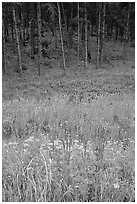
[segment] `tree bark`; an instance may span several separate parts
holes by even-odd
[[[88,46],[87,48],[88,44],[88,40],[87,35],[88,35],[87,30],[87,15],[86,2],[85,3],[85,67],[87,67],[88,59]]]
[[[19,40],[19,35],[17,26],[17,22],[16,17],[15,9],[13,6],[13,17],[15,29],[16,39],[17,50],[18,58],[19,70],[19,74],[21,77],[22,73],[22,67],[21,56],[21,52]]]
[[[59,16],[59,23],[60,33],[61,43],[62,51],[63,63],[64,73],[66,68],[65,62],[65,58],[64,49],[63,39],[62,32],[61,19],[60,6],[58,1],[57,4]]]
[[[42,58],[41,49],[41,13],[40,2],[38,2],[37,5],[37,14],[38,28],[38,69],[39,77],[41,74],[41,62]]]

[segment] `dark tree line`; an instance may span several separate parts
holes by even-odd
[[[125,52],[127,42],[134,44],[135,38],[135,2],[91,2],[63,2],[59,3],[37,2],[39,3],[31,2],[17,2],[13,3],[9,2],[3,2],[2,5],[2,37],[3,47],[2,51],[3,61],[3,72],[6,72],[6,51],[5,47],[7,43],[12,44],[17,53],[19,65],[18,68],[20,75],[22,74],[22,61],[21,57],[22,47],[23,47],[30,43],[31,47],[31,51],[30,55],[31,59],[34,59],[36,54],[38,54],[38,68],[39,76],[41,73],[41,61],[43,54],[48,56],[47,49],[49,45],[49,41],[42,42],[42,38],[45,31],[50,31],[55,40],[55,51],[57,48],[59,42],[62,53],[62,59],[64,70],[65,71],[66,64],[65,55],[65,48],[69,49],[74,45],[73,36],[77,37],[77,63],[79,63],[80,47],[80,43],[84,46],[84,51],[85,67],[92,58],[92,54],[89,49],[88,44],[89,37],[97,37],[97,68],[99,68],[104,58],[104,49],[105,45],[104,42],[109,40],[120,41],[124,46],[123,52]]]

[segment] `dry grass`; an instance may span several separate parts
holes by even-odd
[[[91,201],[95,202],[124,201],[134,201],[135,197],[135,173],[134,162],[135,158],[134,151],[134,120],[135,116],[134,109],[134,99],[126,94],[121,95],[115,94],[106,94],[95,99],[89,102],[85,97],[81,102],[77,96],[74,101],[70,100],[70,97],[64,94],[56,94],[49,100],[24,99],[8,101],[3,102],[3,180],[2,185],[3,201],[33,202],[44,201],[42,202],[51,201],[57,202],[64,201]]]

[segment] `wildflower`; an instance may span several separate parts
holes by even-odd
[[[114,186],[114,188],[119,188],[120,187],[119,183],[115,183]]]

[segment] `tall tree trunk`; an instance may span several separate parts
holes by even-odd
[[[87,67],[88,59],[88,46],[87,48],[88,44],[88,40],[87,35],[88,35],[87,30],[87,14],[86,1],[85,4],[85,67]]]
[[[20,43],[21,45],[23,41],[22,36],[22,32],[21,25],[19,25],[18,27],[19,37]]]
[[[40,2],[38,2],[37,5],[37,14],[38,28],[38,72],[40,77],[41,73],[41,64],[42,56],[41,49],[42,51],[41,46],[41,13]]]
[[[6,65],[5,52],[5,29],[4,22],[2,22],[2,70],[5,75],[6,71]]]
[[[101,6],[99,2],[98,16],[98,38],[97,36],[98,40],[97,38],[98,47],[97,60],[97,69],[100,68],[100,63],[101,55],[100,51],[101,45],[100,39],[101,31]]]
[[[77,50],[77,67],[79,65],[79,61],[80,49],[80,31],[79,18],[79,5],[80,3],[78,1],[78,43],[77,47],[78,45]]]
[[[73,7],[72,5],[71,14],[70,16],[72,21],[73,17]]]
[[[128,9],[127,18],[127,22],[125,32],[124,41],[123,54],[123,64],[125,64],[126,60],[126,48],[128,40],[129,32],[129,22],[130,14],[131,4],[129,1]]]
[[[63,39],[62,32],[61,19],[60,6],[58,1],[57,4],[59,16],[59,21],[60,35],[61,41],[62,53],[63,61],[64,75],[65,73],[66,66],[65,63],[65,59],[64,48]]]
[[[34,55],[35,45],[35,39],[34,35],[35,31],[35,25],[34,12],[35,12],[34,7],[34,3],[33,2],[29,5],[31,5],[31,22],[30,29],[31,43],[31,59],[34,59]]]
[[[62,1],[61,3],[63,14],[64,21],[65,23],[65,27],[67,24],[66,17],[64,8],[63,3]]]
[[[54,32],[55,44],[55,49],[57,49],[57,44],[58,46],[57,41],[57,30],[56,19],[53,21],[55,21],[54,24]]]
[[[16,17],[15,9],[13,6],[13,17],[15,29],[16,38],[17,50],[18,58],[19,70],[19,74],[21,77],[22,73],[22,67],[21,56],[21,52],[19,40],[19,35],[17,26],[17,22]]]
[[[30,36],[29,29],[29,12],[28,8],[26,8],[27,12],[26,19],[26,40],[29,40]]]
[[[106,10],[106,6],[105,2],[101,3],[104,5],[102,5],[103,9],[103,16],[102,21],[103,21],[102,25],[103,23],[102,28],[102,42],[101,55],[101,63],[103,61],[104,55],[104,46],[105,32],[105,22]]]
[[[126,32],[125,36],[126,40],[126,44],[128,42],[129,36],[129,25],[130,13],[131,7],[131,3],[129,2],[128,10],[127,19]]]
[[[63,2],[61,2],[62,7],[63,15],[65,26],[65,30],[66,42],[68,48],[68,37],[67,24],[66,17],[64,9]]]
[[[11,27],[11,38],[13,43],[15,40],[15,36],[14,38],[15,35],[14,30],[14,26],[12,22]]]
[[[25,15],[25,3],[23,3],[22,9],[23,7],[22,18],[22,22],[23,20],[22,24],[23,28],[22,26],[23,32],[23,36],[22,34],[23,38],[23,45],[25,46],[26,45],[25,42],[25,36],[26,38],[25,33],[25,20],[26,22]]]
[[[5,42],[8,42],[9,33],[7,25],[5,25]]]
[[[23,19],[23,45],[26,46],[26,42],[24,41],[26,41],[25,37],[26,39],[25,30],[25,21]]]

